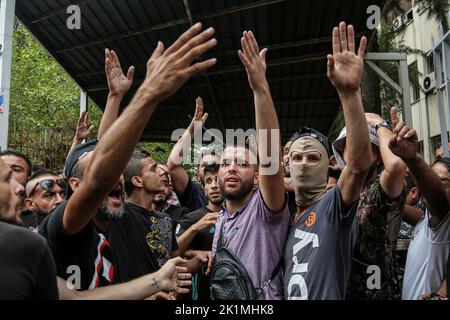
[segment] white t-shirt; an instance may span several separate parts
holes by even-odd
[[[445,276],[445,269],[450,250],[450,219],[448,214],[440,224],[436,228],[432,228],[429,223],[431,216],[427,209],[421,221],[416,225],[408,251],[403,284],[402,300],[417,300],[424,292],[436,292],[440,287]]]

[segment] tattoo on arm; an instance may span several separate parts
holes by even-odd
[[[158,289],[159,289],[159,285],[158,281],[154,276],[152,279],[152,286],[153,286]]]

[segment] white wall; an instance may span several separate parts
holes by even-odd
[[[419,138],[424,144],[424,158],[429,162],[433,161],[433,152],[430,140],[429,138],[440,134],[440,125],[439,121],[441,116],[445,116],[448,121],[449,114],[447,106],[444,115],[440,114],[438,108],[436,90],[430,94],[426,94],[420,89],[420,97],[418,101],[412,101],[412,113],[414,129],[418,132]],[[402,38],[404,44],[409,47],[414,49],[418,49],[428,54],[432,48],[432,36],[436,42],[441,38],[439,24],[435,19],[430,20],[426,18],[426,12],[419,12],[417,6],[413,6],[413,20],[409,22],[400,30],[396,39],[399,42]],[[408,55],[408,65],[417,60],[419,75],[422,76],[428,73],[426,58],[418,54]],[[411,98],[413,97],[411,86]],[[447,101],[444,94],[445,103]]]

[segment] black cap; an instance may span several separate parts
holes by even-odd
[[[310,136],[316,139],[323,145],[329,155],[329,145],[328,138],[324,135],[318,131],[308,127],[301,127],[297,132],[293,134],[293,136],[288,140],[293,142],[298,139],[305,136]]]
[[[69,154],[66,160],[65,164],[64,173],[66,177],[67,181],[73,176],[73,170],[77,162],[84,157],[88,153],[94,150],[98,142],[97,140],[91,140],[85,143],[77,145]],[[68,183],[66,195],[67,200],[73,192]]]

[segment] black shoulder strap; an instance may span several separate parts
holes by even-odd
[[[223,231],[225,223],[224,219],[222,219],[222,224],[220,229],[219,234],[217,245],[217,248],[221,247],[222,245],[223,247]]]
[[[284,240],[282,248],[282,254],[280,259],[278,263],[272,273],[269,279],[262,284],[261,287],[256,289],[257,291],[257,296],[259,296],[262,292],[278,274],[283,264],[284,260],[284,250],[289,234],[289,227],[288,230],[286,232],[285,240]]]

